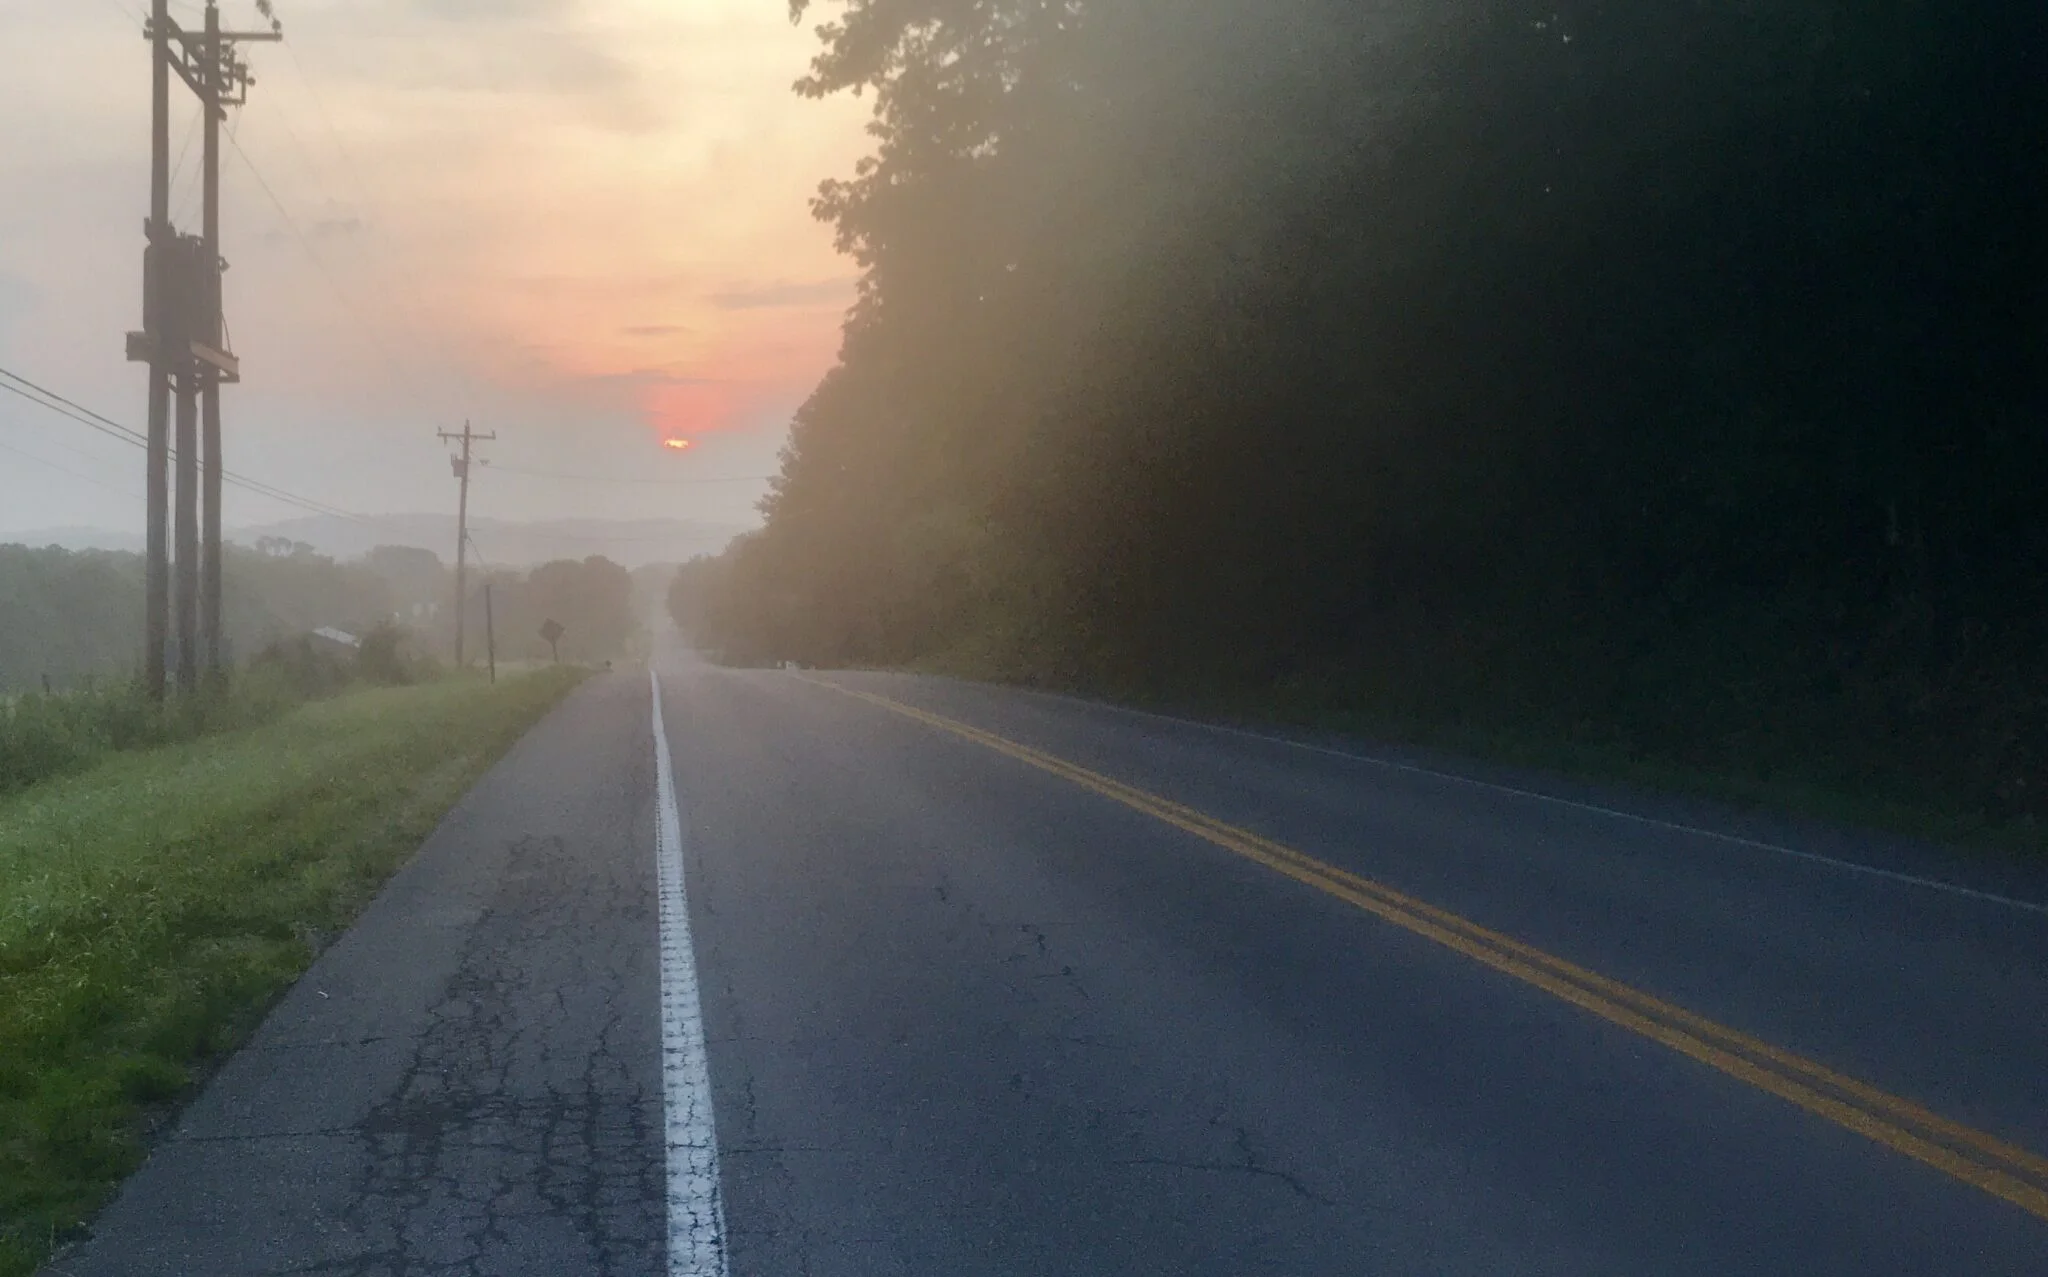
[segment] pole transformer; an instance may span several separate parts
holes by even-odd
[[[221,671],[221,462],[220,386],[239,381],[239,362],[228,349],[221,300],[219,129],[228,107],[242,104],[253,79],[234,49],[241,43],[281,41],[281,26],[273,17],[270,31],[222,31],[216,1],[208,0],[203,31],[187,33],[169,14],[168,0],[153,0],[146,34],[152,49],[151,207],[145,230],[143,330],[127,333],[127,357],[149,365],[146,530],[147,582],[142,671],[150,697],[161,700],[168,688],[175,619],[175,667],[180,691],[196,689],[202,663],[213,676]],[[204,123],[202,234],[179,234],[169,217],[169,85],[174,73],[199,98]],[[176,497],[171,494],[171,400],[176,393]],[[175,542],[176,570],[174,597],[171,552]]]
[[[459,441],[462,446],[462,454],[451,458],[454,475],[459,481],[458,522],[455,585],[454,663],[457,669],[463,668],[466,598],[467,507],[469,486],[473,459],[472,448],[473,442],[496,440],[495,432],[483,434],[475,433],[467,420],[460,434],[444,431],[438,432],[439,439],[450,442]]]

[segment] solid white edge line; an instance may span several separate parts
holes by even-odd
[[[706,1045],[684,879],[681,824],[658,675],[651,667],[652,727],[657,778],[657,859],[662,1073],[666,1161],[667,1252],[669,1277],[726,1277],[725,1228]]]
[[[2048,917],[2048,904],[2023,900],[1940,880],[1894,871],[1759,840],[1434,769],[1251,730],[1116,705],[1065,694],[1025,688],[1011,688],[962,680],[970,685],[991,690],[1020,692],[1026,695],[1246,739],[1500,793],[1824,865],[1850,872],[1954,895]]]

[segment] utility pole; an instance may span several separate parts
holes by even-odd
[[[489,675],[490,682],[495,685],[496,677],[494,620],[491,583],[486,580],[483,590]],[[45,679],[47,686],[47,675]]]
[[[175,429],[176,464],[173,509],[173,539],[175,575],[173,618],[176,648],[176,686],[182,694],[195,690],[197,677],[198,510],[198,391],[194,360],[183,352],[173,363],[177,387]],[[189,296],[181,298],[182,321],[171,329],[189,344],[192,318]],[[194,272],[189,269],[189,251],[183,251],[179,284],[190,286]]]
[[[231,77],[236,68],[230,46],[223,44],[217,4],[207,4],[201,54],[207,98],[203,115],[202,184],[203,206],[201,252],[209,267],[204,276],[207,323],[200,334],[207,347],[226,352],[223,303],[220,219],[220,129],[223,103],[230,95]],[[204,490],[202,494],[201,628],[204,646],[204,666],[210,681],[222,676],[222,521],[221,384],[235,375],[213,366],[202,382]]]
[[[170,355],[167,328],[167,262],[171,232],[169,214],[169,89],[170,61],[168,0],[153,0],[149,34],[152,51],[151,207],[145,230],[143,357],[149,364],[146,482],[146,609],[143,671],[146,691],[153,701],[165,696],[169,574],[167,547]],[[136,342],[131,334],[129,359],[137,358]]]
[[[147,581],[144,680],[152,699],[165,695],[169,624],[175,612],[179,687],[188,692],[197,686],[203,631],[206,665],[217,672],[220,662],[220,384],[239,381],[239,363],[225,348],[221,303],[219,223],[219,126],[228,106],[242,104],[252,79],[233,48],[241,42],[282,40],[281,28],[264,1],[257,5],[272,22],[269,32],[222,32],[215,0],[208,0],[204,32],[186,33],[168,14],[168,0],[153,0],[146,35],[152,46],[151,214],[146,226],[143,331],[127,334],[128,359],[150,364],[147,482]],[[203,235],[179,235],[169,220],[169,78],[175,72],[200,100],[205,127]],[[174,530],[166,525],[174,511],[170,493],[170,395],[176,383],[177,480]],[[204,527],[202,532],[200,397],[205,398]],[[170,541],[176,547],[177,581],[173,607]]]
[[[445,431],[437,432],[442,441],[461,441],[463,451],[459,457],[450,457],[454,472],[459,482],[458,525],[455,594],[455,619],[454,652],[456,669],[463,669],[463,659],[466,591],[467,505],[472,459],[472,444],[477,441],[496,440],[495,432],[480,434],[474,432],[467,420],[460,435]]]

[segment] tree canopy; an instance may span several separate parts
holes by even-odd
[[[792,18],[822,18],[820,51],[799,92],[872,94],[874,152],[815,201],[862,275],[838,364],[798,413],[762,531],[731,550],[697,609],[717,646],[774,660],[900,662],[966,652],[1017,676],[1165,691],[1321,680],[1404,713],[1571,724],[1647,749],[1794,756],[1816,739],[1891,732],[1943,743],[1997,806],[2039,804],[2048,743],[2036,653],[2048,635],[2048,235],[2048,7],[2022,0],[1693,0],[1656,6],[1596,0],[795,0]]]

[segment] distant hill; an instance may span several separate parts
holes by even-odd
[[[717,554],[744,527],[682,519],[611,520],[567,519],[524,522],[479,518],[470,521],[474,550],[491,566],[529,566],[552,560],[602,555],[629,568],[684,561],[701,554]],[[451,514],[398,514],[355,521],[319,515],[229,530],[228,539],[250,546],[266,536],[308,543],[321,553],[341,559],[354,559],[378,545],[416,545],[452,558],[456,519]],[[140,529],[125,531],[72,527],[1,536],[0,540],[35,546],[57,545],[76,550],[93,549],[138,551],[143,547]]]
[[[139,520],[135,528],[118,530],[84,526],[69,526],[38,529],[17,533],[0,533],[0,544],[24,546],[37,549],[54,546],[74,551],[107,551],[141,553],[145,547],[143,532]]]

